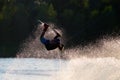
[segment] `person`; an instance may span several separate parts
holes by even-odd
[[[44,37],[45,33],[47,30],[49,26],[49,25],[45,23],[43,24],[44,28],[40,37],[41,44],[42,42],[45,46],[47,50],[53,50],[57,48],[60,48],[58,49],[62,51],[64,47],[63,43],[62,45],[59,38],[60,37],[62,36],[55,30],[53,31],[57,34],[56,35],[52,40],[47,39]]]

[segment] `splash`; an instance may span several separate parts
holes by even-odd
[[[120,78],[120,60],[114,58],[108,57],[110,58],[91,58],[81,57],[83,58],[71,59],[67,65],[67,67],[65,67],[55,75],[52,77],[55,77],[55,80],[119,80]]]
[[[84,47],[85,48],[79,47],[79,46],[75,48],[67,49],[65,52],[65,56],[66,56],[72,59],[73,58],[84,57],[82,56],[86,57],[93,58],[101,57],[99,58],[109,57],[113,57],[119,59],[120,59],[120,38],[118,37],[113,38],[109,37],[107,38],[106,38],[99,40],[97,44],[95,45],[90,44]]]
[[[119,37],[113,38],[108,37],[110,38],[105,38],[99,41],[100,42],[96,45],[91,45],[90,43],[90,45],[83,48],[79,47],[79,46],[75,48],[67,49],[65,52],[65,53],[70,59],[67,65],[67,67],[63,67],[58,73],[58,74],[54,75],[56,76],[56,79],[54,80],[119,80],[120,78],[120,39]],[[99,43],[99,47],[98,45]]]
[[[46,76],[44,80],[47,80],[85,80],[120,80],[120,38],[118,37],[113,38],[109,37],[107,38],[105,38],[98,41],[98,44],[94,45],[90,44],[84,47],[77,46],[77,47],[66,49],[63,54],[63,58],[67,58],[66,66],[64,66],[61,64],[60,64],[60,68],[58,72],[55,74],[51,74],[53,75],[49,77],[49,79]],[[59,58],[59,54],[60,54],[58,50],[50,51],[50,52],[46,50],[42,44],[40,43],[39,39],[41,32],[41,30],[42,28],[40,24],[37,29],[34,33],[35,38],[32,38],[31,36],[26,40],[25,40],[24,44],[22,44],[21,50],[18,52],[17,57],[24,58],[24,57],[31,58],[29,57],[42,58]],[[17,75],[15,72],[15,75],[10,75],[11,71],[14,71],[16,65],[18,69],[19,67],[17,66],[21,66],[21,64],[25,61],[16,62],[16,59],[8,70],[5,75],[5,80],[17,80],[15,79],[24,80],[38,80],[43,79],[43,75],[42,78],[38,75],[38,76],[31,75],[34,76],[31,78],[30,76],[24,77],[25,76],[23,73],[22,76],[22,77]],[[52,29],[49,29],[49,30],[45,36],[48,37],[48,35],[50,40],[53,36],[51,36],[51,34],[55,35],[52,31]],[[35,64],[40,68],[41,66],[42,65],[38,63],[42,60],[36,60],[34,63]],[[30,61],[30,59],[28,59],[28,62],[21,67],[25,68],[28,63],[33,61],[35,60]],[[33,72],[33,74],[39,74],[39,72]],[[29,64],[33,67],[33,63],[31,63]],[[47,65],[48,66],[49,66],[48,64],[51,64],[49,61]],[[62,30],[58,29],[56,30],[60,30],[60,31]],[[60,62],[56,62],[56,59],[55,62],[58,63]],[[27,75],[29,73],[28,71]],[[42,62],[44,63],[43,60]],[[62,62],[63,63],[66,61]],[[30,66],[29,67],[27,67],[28,69]],[[21,74],[20,72],[17,73],[19,73]],[[26,74],[26,72],[24,73]],[[12,78],[14,79],[11,79]]]
[[[111,57],[120,58],[120,37],[107,37],[105,38],[104,38],[98,41],[98,43],[96,45],[90,44],[84,47],[77,46],[77,47],[72,48],[64,50],[64,52],[62,54],[64,59],[65,58],[70,59],[78,57],[91,57],[89,58],[94,57]],[[45,45],[41,44],[40,40],[39,40],[41,32],[42,32],[43,28],[43,26],[39,24],[37,27],[37,28],[33,33],[34,38],[31,36],[24,41],[19,51],[16,56],[19,58],[31,58],[29,57],[36,58],[59,58],[61,53],[60,52],[58,49],[50,51],[47,51],[44,46]],[[65,33],[64,29],[60,29],[60,28],[51,23],[49,23],[50,26],[48,30],[45,35],[45,37],[49,39],[53,39],[53,38],[56,34],[54,33],[53,28],[57,30],[61,35],[64,34],[63,36],[62,43],[66,43],[65,42],[66,37],[65,36],[64,37]]]
[[[59,53],[60,55],[60,51],[58,49],[50,51],[48,51],[46,50],[44,45],[40,42],[40,39],[39,39],[43,29],[43,27],[40,23],[37,27],[38,28],[34,31],[32,37],[31,35],[25,40],[21,46],[19,51],[18,52],[16,56],[18,58],[32,58],[30,57],[35,58],[59,58],[60,57]],[[50,26],[45,34],[45,37],[48,39],[53,39],[56,34],[55,33],[53,30],[53,28],[58,31],[61,35],[63,34],[63,30],[54,25],[55,24],[49,23]],[[61,39],[61,42],[64,43],[64,40],[63,39],[65,38]],[[64,37],[63,35],[62,37]]]

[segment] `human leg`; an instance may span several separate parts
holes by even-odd
[[[53,38],[56,39],[59,37],[61,37],[61,35],[54,29],[53,29],[56,34],[57,35]]]
[[[43,44],[46,44],[50,41],[44,38],[45,33],[47,30],[49,26],[49,24],[48,26],[45,22],[44,24],[44,28],[42,33],[40,37],[40,39]]]
[[[44,23],[43,27],[44,25],[44,27],[43,31],[41,35],[41,39],[45,34],[45,33],[47,30],[49,26],[48,24]]]

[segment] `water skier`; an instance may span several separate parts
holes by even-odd
[[[64,47],[63,43],[62,45],[59,38],[60,37],[62,36],[55,30],[53,31],[57,34],[56,35],[52,40],[47,39],[44,37],[45,33],[47,30],[49,26],[48,24],[44,23],[43,24],[44,28],[40,37],[40,41],[44,44],[47,50],[53,50],[57,48],[60,48],[58,49],[62,51]]]

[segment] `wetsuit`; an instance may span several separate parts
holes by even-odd
[[[60,35],[57,33],[55,34],[57,34],[54,38],[53,40],[49,40],[44,37],[45,33],[47,30],[49,26],[50,25],[44,24],[44,28],[42,33],[40,37],[40,41],[44,44],[47,50],[52,50],[58,48],[61,50],[62,50],[63,46],[63,44],[60,44],[60,38],[59,40]]]

